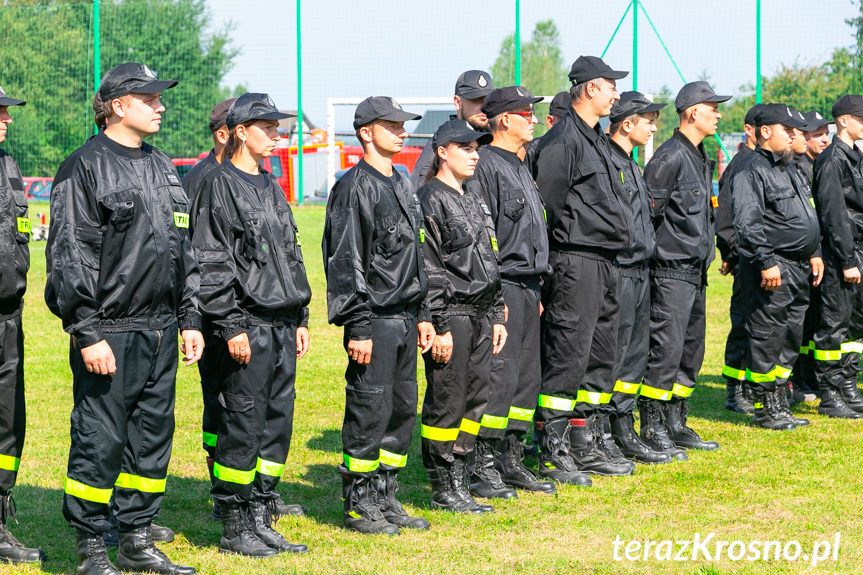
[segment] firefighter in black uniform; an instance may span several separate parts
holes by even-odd
[[[417,403],[416,357],[415,344],[424,352],[431,348],[434,333],[426,301],[428,283],[422,256],[423,231],[421,208],[408,180],[392,169],[392,156],[399,151],[407,134],[403,122],[421,117],[404,111],[389,97],[371,97],[359,103],[353,123],[364,149],[364,158],[340,179],[329,196],[322,246],[326,276],[329,322],[345,327],[344,344],[347,354],[345,417],[342,430],[343,462],[339,469],[342,479],[345,527],[365,533],[399,534],[399,527],[429,529],[426,519],[408,516],[396,498],[397,474],[404,469],[414,427]]]
[[[14,505],[9,491],[15,486],[26,430],[23,333],[21,319],[29,260],[30,222],[22,177],[14,159],[0,148],[0,235],[0,248],[3,254],[3,268],[0,272],[0,363],[0,562],[25,563],[44,561],[45,553],[38,549],[25,547],[8,531],[7,521],[14,518]],[[6,140],[9,124],[13,122],[7,108],[26,105],[23,100],[9,97],[0,87],[0,144]]]
[[[571,96],[569,91],[561,91],[555,95],[550,103],[548,112],[544,122],[548,130],[549,130],[564,117],[567,116],[571,107]],[[543,136],[532,140],[525,145],[525,155],[524,162],[530,170],[536,159],[536,151]]]
[[[538,147],[533,173],[546,207],[550,241],[549,263],[554,271],[543,287],[544,312],[541,323],[541,353],[542,381],[536,417],[540,443],[540,465],[551,471],[558,469],[608,475],[627,475],[632,473],[635,464],[608,451],[603,443],[600,412],[608,413],[614,384],[613,375],[619,316],[619,273],[613,262],[619,252],[630,247],[634,232],[620,175],[612,161],[609,143],[599,124],[600,118],[608,116],[618,95],[614,82],[629,73],[613,70],[596,56],[581,56],[573,64],[570,72],[572,105],[567,115],[544,136]]]
[[[697,81],[685,85],[674,100],[681,124],[647,164],[644,176],[653,197],[657,246],[651,264],[651,336],[649,361],[639,400],[642,438],[657,447],[669,448],[669,441],[677,448],[711,450],[720,448],[717,442],[703,440],[687,425],[688,399],[693,392],[704,355],[705,333],[705,294],[707,270],[715,255],[714,234],[714,211],[717,202],[712,192],[712,176],[715,163],[708,158],[702,142],[707,137],[714,135],[720,118],[718,104],[732,97],[717,95],[705,81]]]
[[[492,360],[492,389],[476,446],[478,462],[475,475],[479,475],[490,466],[497,468],[503,482],[510,487],[550,493],[555,493],[554,483],[538,480],[523,464],[522,434],[532,429],[541,378],[539,359],[540,294],[542,279],[549,275],[547,234],[541,197],[529,170],[518,157],[518,152],[533,139],[533,127],[537,122],[532,106],[542,98],[536,98],[524,87],[511,86],[494,90],[485,100],[483,111],[489,119],[489,127],[493,139],[490,145],[481,148],[475,173],[468,183],[489,209],[495,226],[501,267],[502,292],[507,308],[507,345]],[[475,491],[480,496],[483,485],[481,480]]]
[[[499,354],[506,341],[505,315],[499,271],[498,247],[490,210],[477,192],[462,187],[463,181],[473,175],[478,159],[478,146],[490,142],[492,135],[476,130],[463,120],[452,120],[439,127],[432,141],[436,155],[425,184],[418,192],[424,216],[425,238],[423,253],[429,281],[428,301],[435,332],[432,348],[423,355],[427,384],[422,410],[422,457],[432,488],[431,507],[466,513],[493,512],[493,507],[478,505],[465,488],[467,460],[472,456],[482,424],[491,425],[485,416],[492,387],[492,356]],[[486,471],[476,473],[483,489],[474,489],[484,497],[515,498],[515,492],[502,484],[493,463],[480,460],[491,457],[491,452],[475,453],[477,467],[491,466],[492,474]],[[506,421],[492,415],[495,421]]]
[[[487,72],[480,70],[468,70],[461,74],[456,81],[453,99],[457,113],[449,119],[461,119],[466,121],[478,131],[488,131],[488,119],[481,109],[485,97],[495,89],[491,75]],[[415,165],[411,174],[410,181],[415,192],[426,182],[428,172],[434,160],[435,154],[430,138],[423,147],[422,152]]]
[[[755,119],[762,104],[756,104],[749,109],[744,118],[744,127],[745,141],[738,145],[738,151],[724,170],[719,180],[718,208],[716,210],[716,244],[722,259],[720,274],[733,276],[732,294],[729,307],[730,329],[726,340],[724,362],[722,374],[726,381],[726,396],[725,409],[742,413],[753,413],[751,394],[745,381],[746,345],[747,340],[743,318],[743,307],[741,282],[736,274],[738,261],[737,239],[733,228],[733,215],[731,211],[732,195],[731,183],[734,175],[749,159],[756,146]]]
[[[863,155],[854,142],[863,138],[863,96],[853,94],[841,97],[833,104],[832,113],[837,131],[830,146],[816,158],[814,169],[814,195],[823,237],[824,278],[820,291],[817,326],[812,350],[821,401],[817,412],[831,417],[857,419],[863,417],[863,404],[857,386],[860,345],[857,340],[863,335],[863,289],[860,282],[863,263]]]
[[[294,115],[279,112],[267,94],[247,93],[239,97],[227,113],[226,124],[230,132],[223,163],[214,170],[196,199],[193,243],[201,268],[201,305],[206,343],[202,372],[215,375],[219,396],[218,429],[214,454],[212,495],[220,506],[224,529],[219,545],[220,552],[265,557],[280,552],[304,553],[307,546],[291,544],[272,528],[273,517],[278,518],[276,485],[281,477],[290,446],[294,410],[296,361],[307,353],[309,342],[307,305],[311,297],[300,248],[299,233],[286,198],[274,175],[260,169],[261,161],[271,155],[279,138],[277,121]]]
[[[611,108],[609,132],[612,160],[622,179],[634,228],[634,241],[631,247],[619,253],[616,260],[620,273],[620,315],[617,344],[617,360],[613,376],[615,382],[611,400],[610,430],[613,440],[608,448],[612,450],[619,449],[621,455],[640,463],[651,464],[672,462],[671,453],[655,450],[641,440],[634,430],[634,408],[646,367],[649,345],[650,300],[649,261],[655,247],[655,234],[651,220],[649,195],[638,165],[632,158],[633,151],[639,146],[646,145],[655,131],[659,111],[667,104],[651,102],[638,91],[621,93],[621,99]]]
[[[198,304],[199,273],[189,234],[188,202],[170,158],[142,140],[158,131],[164,109],[159,94],[177,83],[160,80],[143,64],[129,63],[117,65],[103,77],[94,105],[99,132],[60,165],[52,190],[50,234],[46,251],[47,266],[46,303],[63,321],[64,329],[71,334],[70,360],[74,382],[74,406],[71,417],[71,441],[63,507],[64,517],[78,532],[79,573],[118,574],[107,557],[101,533],[109,531],[109,501],[114,495],[119,529],[118,565],[121,569],[165,573],[195,573],[194,568],[175,565],[155,547],[149,530],[164,494],[174,426],[175,377],[178,359],[174,345],[179,327],[187,367],[199,359],[204,348]]]
[[[750,159],[733,177],[732,210],[740,254],[738,272],[741,284],[747,340],[746,379],[753,390],[754,424],[767,429],[786,430],[809,424],[808,420],[794,418],[787,406],[784,386],[800,347],[804,319],[809,299],[809,283],[818,286],[823,275],[823,263],[819,254],[820,232],[812,196],[796,168],[794,158],[795,129],[805,126],[784,104],[766,104],[759,110],[756,120],[757,148]]]

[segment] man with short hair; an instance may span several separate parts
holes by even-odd
[[[390,97],[371,97],[358,104],[353,123],[364,148],[364,158],[341,178],[331,192],[328,202],[322,247],[327,284],[328,321],[344,327],[344,344],[349,360],[346,372],[345,414],[342,431],[343,463],[339,467],[342,483],[345,528],[363,533],[399,534],[399,527],[429,529],[426,519],[408,516],[396,498],[397,475],[406,465],[417,411],[416,344],[424,353],[431,348],[435,333],[426,299],[428,286],[421,245],[424,237],[420,204],[408,181],[392,168],[392,158],[407,136],[403,122],[421,118],[405,111]]]
[[[531,174],[517,155],[533,138],[533,127],[537,122],[532,106],[542,100],[522,86],[508,86],[496,90],[487,96],[482,111],[487,115],[493,138],[491,144],[480,148],[476,171],[470,183],[489,208],[495,227],[500,260],[503,298],[508,310],[507,328],[508,341],[499,354],[492,358],[492,390],[481,425],[476,447],[476,482],[471,486],[477,495],[498,491],[497,481],[515,488],[550,493],[556,491],[553,483],[538,480],[523,464],[522,435],[532,427],[541,378],[540,362],[540,290],[543,279],[551,272],[548,263],[548,243],[542,200]]]
[[[22,177],[16,161],[0,148],[0,239],[0,249],[4,255],[3,269],[0,284],[0,563],[33,563],[45,560],[45,553],[41,549],[24,547],[7,529],[7,520],[14,517],[15,506],[10,491],[16,483],[25,438],[26,420],[24,366],[24,345],[22,323],[23,300],[30,261],[29,246],[31,228]],[[13,121],[9,113],[9,107],[26,105],[26,101],[10,97],[0,87],[0,144],[6,140],[9,126]]]
[[[453,100],[457,113],[450,119],[461,119],[466,121],[475,129],[481,131],[488,131],[488,118],[481,110],[485,97],[495,89],[491,75],[487,72],[480,70],[469,70],[462,73],[456,81]],[[423,148],[420,156],[417,160],[411,173],[410,180],[411,185],[415,193],[424,183],[435,156],[430,137]]]
[[[863,263],[863,155],[854,142],[863,138],[863,95],[849,94],[839,98],[831,108],[837,132],[831,144],[816,158],[814,166],[814,194],[823,236],[824,278],[820,291],[820,300],[816,315],[819,319],[814,336],[813,356],[821,401],[817,412],[830,417],[849,419],[863,419],[863,403],[857,385],[861,345],[858,340],[863,334],[863,289],[860,282]]]
[[[71,335],[70,361],[74,380],[70,447],[63,511],[68,523],[77,529],[78,573],[111,575],[119,573],[106,555],[102,534],[110,529],[108,502],[114,495],[119,532],[118,568],[172,574],[192,574],[195,569],[174,564],[154,545],[149,526],[158,514],[164,491],[174,428],[174,399],[178,357],[174,345],[179,331],[187,367],[200,360],[204,345],[198,308],[199,271],[188,232],[188,200],[169,157],[142,141],[159,130],[164,109],[160,95],[178,82],[161,80],[144,64],[124,63],[109,70],[103,78],[94,103],[100,132],[71,154],[59,167],[52,192],[50,233],[46,253],[47,264],[46,303]]]
[[[747,339],[746,378],[752,389],[754,410],[753,424],[767,429],[786,430],[809,424],[809,420],[795,418],[787,407],[785,386],[800,345],[805,312],[808,306],[810,276],[814,287],[821,283],[823,263],[819,254],[820,232],[811,192],[795,166],[795,145],[800,149],[802,118],[783,104],[765,104],[756,117],[757,147],[751,158],[734,176],[732,202],[735,232],[739,241],[740,258],[738,274],[741,283]]]
[[[712,176],[715,164],[707,155],[702,140],[714,135],[720,118],[718,105],[732,96],[717,95],[706,81],[695,81],[682,87],[675,100],[675,107],[681,122],[671,138],[661,145],[645,168],[645,180],[652,194],[657,246],[651,265],[651,331],[650,355],[639,401],[642,437],[648,444],[664,450],[683,449],[716,450],[720,445],[713,441],[705,441],[687,424],[688,400],[694,390],[704,356],[705,320],[705,298],[707,270],[715,256],[713,212],[717,204],[712,192]]]
[[[554,478],[558,470],[609,475],[630,475],[635,467],[633,463],[608,452],[601,439],[603,414],[609,413],[619,316],[619,273],[613,262],[620,251],[630,248],[634,232],[631,218],[626,215],[626,194],[612,160],[608,141],[599,124],[600,118],[608,116],[618,96],[615,81],[626,76],[629,72],[614,71],[598,57],[581,56],[573,64],[570,72],[572,104],[566,116],[547,133],[538,147],[533,172],[547,210],[552,274],[543,287],[544,311],[541,324],[541,354],[542,380],[536,419],[539,433],[541,475]],[[573,480],[580,484],[590,484],[574,473]]]
[[[812,110],[802,116],[806,124],[802,129],[805,142],[805,151],[798,156],[798,168],[802,170],[807,177],[807,183],[811,186],[814,176],[814,160],[830,145],[829,128],[830,122],[823,117],[819,112]]]
[[[637,147],[646,145],[656,130],[656,120],[665,103],[652,103],[640,91],[623,92],[611,111],[609,132],[613,163],[620,173],[627,196],[627,208],[634,227],[634,241],[629,248],[618,253],[616,261],[620,271],[620,317],[617,340],[617,359],[613,376],[615,383],[611,399],[610,432],[613,439],[609,448],[619,450],[623,456],[639,463],[652,464],[672,462],[672,454],[652,449],[635,433],[633,413],[647,362],[649,345],[650,299],[649,262],[655,247],[655,233],[651,223],[649,195],[640,170],[632,155]]]

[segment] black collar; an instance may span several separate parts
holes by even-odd
[[[493,145],[489,145],[488,148],[491,152],[498,154],[503,159],[517,167],[524,164],[518,156],[517,154],[504,149]]]

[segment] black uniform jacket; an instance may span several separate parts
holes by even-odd
[[[804,153],[796,156],[797,161],[796,166],[799,172],[802,174],[807,185],[811,188],[813,182],[814,172],[814,161],[808,154]]]
[[[18,314],[22,306],[24,294],[26,290],[26,275],[30,264],[29,252],[30,222],[28,214],[28,205],[24,192],[23,181],[17,164],[12,157],[0,148],[0,263],[0,318]]]
[[[772,152],[758,148],[744,167],[734,175],[733,183],[732,208],[735,228],[742,256],[756,263],[763,271],[776,265],[776,256],[797,261],[810,258],[819,250],[820,234],[814,202],[808,188],[798,172],[794,160],[786,164]]]
[[[715,162],[709,160],[702,143],[697,148],[676,128],[672,137],[661,145],[646,166],[644,177],[652,196],[654,208],[654,228],[656,232],[656,249],[652,263],[653,273],[658,277],[669,277],[699,283],[703,281],[707,268],[715,256],[712,175]]]
[[[453,315],[475,315],[485,313],[494,307],[494,324],[505,324],[497,244],[490,209],[477,194],[468,188],[463,194],[434,177],[419,190],[426,230],[423,251],[429,282],[429,305],[436,334],[449,332],[449,317]]]
[[[548,236],[545,221],[545,212],[538,189],[528,169],[516,154],[495,146],[483,146],[479,152],[480,158],[473,177],[465,183],[465,188],[474,191],[489,209],[495,227],[501,267],[500,274],[504,279],[533,278],[550,274],[551,270],[548,261]]]
[[[287,321],[296,320],[301,327],[308,324],[308,304],[312,296],[301,253],[299,232],[283,191],[272,174],[262,171],[267,183],[266,187],[257,187],[232,166],[222,165],[212,172],[207,184],[199,193],[195,206],[196,217],[193,233],[193,243],[201,269],[201,311],[205,320],[213,325],[216,332],[222,339],[227,340],[247,330],[255,318],[266,321],[279,319]]]
[[[180,328],[200,330],[201,320],[198,308],[199,272],[189,233],[189,211],[188,200],[169,156],[146,143],[140,148],[125,148],[100,132],[75,151],[61,164],[52,188],[50,233],[46,249],[47,271],[45,299],[52,312],[63,320],[64,329],[75,337],[81,349],[103,340],[103,331],[130,331],[165,328],[177,320]]]
[[[844,269],[862,266],[855,255],[855,247],[860,247],[863,242],[863,155],[858,149],[853,149],[843,142],[838,136],[834,136],[833,142],[815,159],[814,176],[814,195],[824,241],[825,252]]]
[[[207,156],[196,163],[183,177],[181,182],[189,200],[190,205],[194,205],[196,197],[201,188],[205,185],[205,179],[210,173],[220,165],[215,156],[212,150]]]
[[[626,152],[612,140],[609,140],[612,152],[612,160],[622,176],[624,190],[627,196],[629,212],[632,218],[634,232],[632,246],[618,253],[617,258],[618,264],[625,267],[639,266],[647,263],[654,253],[656,239],[651,220],[651,206],[649,194],[638,166]]]
[[[738,148],[738,152],[724,170],[719,180],[718,206],[715,211],[716,245],[720,252],[723,261],[728,262],[732,269],[736,268],[738,255],[737,239],[734,229],[732,206],[732,178],[751,157],[753,150],[741,142]]]
[[[426,176],[432,166],[434,158],[434,152],[432,149],[432,140],[428,139],[424,145],[421,153],[416,162],[410,175],[410,183],[414,191],[418,191],[424,184]]]
[[[416,309],[419,321],[430,321],[426,299],[428,284],[422,253],[424,234],[420,204],[407,179],[394,169],[392,177],[387,177],[362,160],[346,173],[332,189],[328,202],[322,248],[327,283],[328,321],[337,325],[344,325],[349,339],[359,340],[372,338],[370,318]]]
[[[633,234],[632,222],[628,215],[627,199],[621,181],[621,175],[612,162],[608,140],[598,124],[592,129],[577,114],[573,108],[545,135],[537,146],[533,173],[546,207],[551,250],[592,251],[613,259],[617,252],[630,247]]]

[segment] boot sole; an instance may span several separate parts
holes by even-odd
[[[273,557],[279,553],[274,549],[270,548],[273,552],[272,554],[264,555],[254,555],[246,554],[230,550],[219,548],[219,553],[229,555],[233,555],[252,558],[253,559],[265,559]]]

